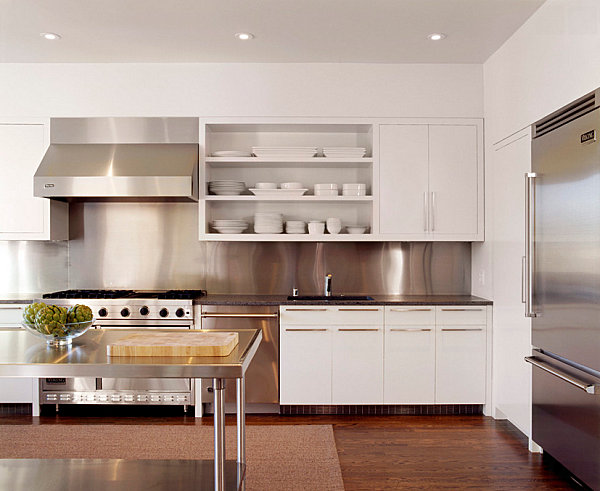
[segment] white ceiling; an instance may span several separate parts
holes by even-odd
[[[166,0],[0,0],[0,62],[328,62],[415,63],[482,63],[534,13],[545,0]],[[62,40],[52,42],[42,39],[38,33],[49,31],[61,34]],[[239,31],[253,32],[256,38],[242,43],[233,37]],[[449,36],[444,41],[432,42],[425,37],[431,32],[443,32]]]

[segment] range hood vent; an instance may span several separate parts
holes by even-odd
[[[597,92],[600,90],[588,94],[533,124],[533,138],[537,138],[558,128],[590,112],[598,107],[597,103],[599,99]]]
[[[51,120],[51,143],[34,176],[34,196],[69,201],[198,201],[198,167],[199,157],[198,134],[198,120],[194,118],[63,118]]]

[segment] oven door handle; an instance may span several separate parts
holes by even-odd
[[[275,318],[279,317],[277,313],[264,314],[258,313],[202,313],[201,316],[203,318]]]

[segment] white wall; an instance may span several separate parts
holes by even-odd
[[[497,182],[492,182],[491,177],[508,171],[498,152],[494,152],[493,144],[503,140],[553,111],[600,86],[600,0],[547,0],[533,16],[495,53],[484,63],[484,113],[486,129],[486,242],[472,245],[472,289],[474,294],[500,300],[500,296],[506,297],[506,273],[496,266],[496,271],[504,275],[501,282],[493,277],[492,263],[498,260],[507,249],[506,225],[506,204],[494,197],[494,188]],[[512,337],[512,343],[501,344],[499,335],[494,341],[494,365],[495,387],[513,387],[511,394],[494,389],[494,408],[501,408],[508,418],[525,432],[529,429],[522,410],[524,405],[529,405],[528,370],[515,370],[515,353],[529,352],[529,336]],[[494,318],[494,329],[497,335],[502,328],[507,332],[518,322],[523,325],[521,314],[524,310],[520,302],[520,278],[518,273],[514,275],[514,305],[504,305],[502,312],[496,310],[502,301],[493,307],[499,321],[512,315],[507,325],[499,325]],[[523,201],[524,177],[514,178],[513,191],[514,201]],[[512,168],[519,168],[519,174],[523,174],[521,167],[529,165],[530,156],[521,151],[522,158],[527,162],[511,163]],[[523,252],[515,249],[511,262],[519,261]],[[517,228],[523,220],[522,215],[513,217]],[[502,216],[505,223],[494,223],[493,216]],[[486,279],[485,285],[478,282],[482,270]]]
[[[69,116],[274,116],[483,117],[482,65],[382,64],[0,64],[0,116]]]

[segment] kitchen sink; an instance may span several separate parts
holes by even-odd
[[[301,295],[297,296],[288,296],[286,300],[309,301],[372,301],[375,299],[373,297],[364,295],[332,295],[328,296],[322,295]]]

